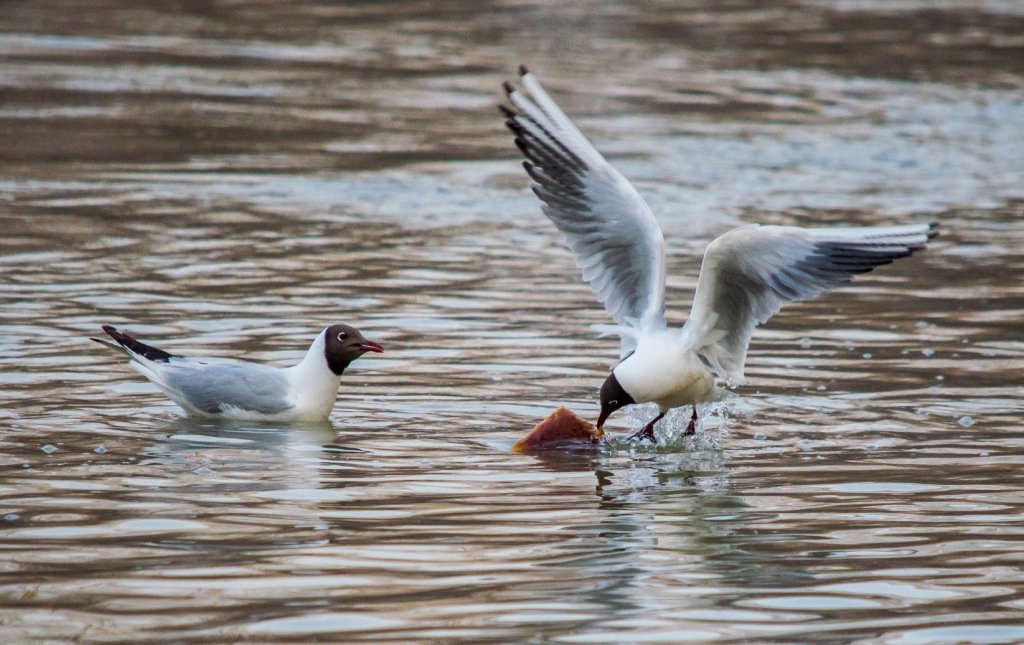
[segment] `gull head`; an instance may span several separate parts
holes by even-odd
[[[349,364],[367,352],[381,353],[384,351],[381,345],[364,337],[360,331],[348,325],[336,324],[325,329],[324,354],[328,367],[333,373],[340,375]]]
[[[596,425],[599,431],[603,431],[603,425],[611,413],[627,405],[635,404],[633,397],[626,392],[620,384],[613,371],[609,375],[604,382],[600,391],[600,414]]]

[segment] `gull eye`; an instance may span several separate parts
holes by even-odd
[[[337,333],[337,339],[340,341],[344,341],[348,339],[348,333],[344,331]]]
[[[618,399],[609,401],[609,406],[618,406]]]

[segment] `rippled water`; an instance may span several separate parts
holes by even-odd
[[[0,12],[0,424],[0,641],[634,642],[639,641],[1018,642],[1024,640],[1024,380],[1024,156],[1024,10],[1014,1],[877,2],[687,3],[379,3],[77,3],[75,12],[39,3],[4,3]],[[657,449],[629,447],[620,437],[643,422],[646,410],[608,424],[620,438],[602,450],[520,457],[508,450],[535,422],[561,403],[593,418],[597,386],[617,353],[616,340],[594,340],[587,326],[605,320],[552,227],[539,212],[494,105],[519,62],[527,62],[653,205],[670,244],[670,316],[682,323],[705,244],[740,221],[799,224],[940,221],[944,234],[925,252],[820,300],[790,307],[754,335],[745,388],[705,411],[701,435],[679,438],[684,418],[672,418]],[[111,352],[87,340],[104,323],[118,324],[173,352],[291,363],[325,324],[353,322],[388,348],[347,372],[332,421],[320,427],[232,426],[190,421]]]

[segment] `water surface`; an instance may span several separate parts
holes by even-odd
[[[1009,1],[886,4],[882,2],[686,3],[447,3],[444,8],[413,3],[128,3],[82,2],[74,13],[41,3],[5,3],[0,14],[0,274],[0,633],[5,641],[671,642],[704,641],[1018,642],[1024,639],[1024,434],[1021,430],[1024,212],[1024,11]],[[588,325],[607,321],[530,192],[495,105],[519,62],[527,62],[655,209],[670,247],[670,319],[683,323],[705,244],[741,221],[806,225],[939,221],[944,233],[927,251],[814,302],[790,306],[754,335],[745,385],[724,403],[706,407],[699,437],[678,437],[688,415],[672,415],[656,450],[615,441],[605,449],[533,457],[510,454],[511,444],[558,404],[595,417],[596,390],[618,350],[615,339],[594,340]],[[354,323],[388,350],[352,365],[329,423],[321,426],[236,426],[191,421],[112,353],[87,339],[114,323],[172,352],[290,364],[323,326]],[[620,438],[643,423],[651,410],[640,410],[608,424]]]

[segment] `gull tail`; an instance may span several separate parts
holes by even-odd
[[[154,347],[147,345],[109,325],[102,325],[103,330],[118,344],[112,343],[104,339],[90,338],[94,341],[106,346],[123,352],[132,359],[137,361],[141,358],[154,362],[167,363],[176,356]]]

